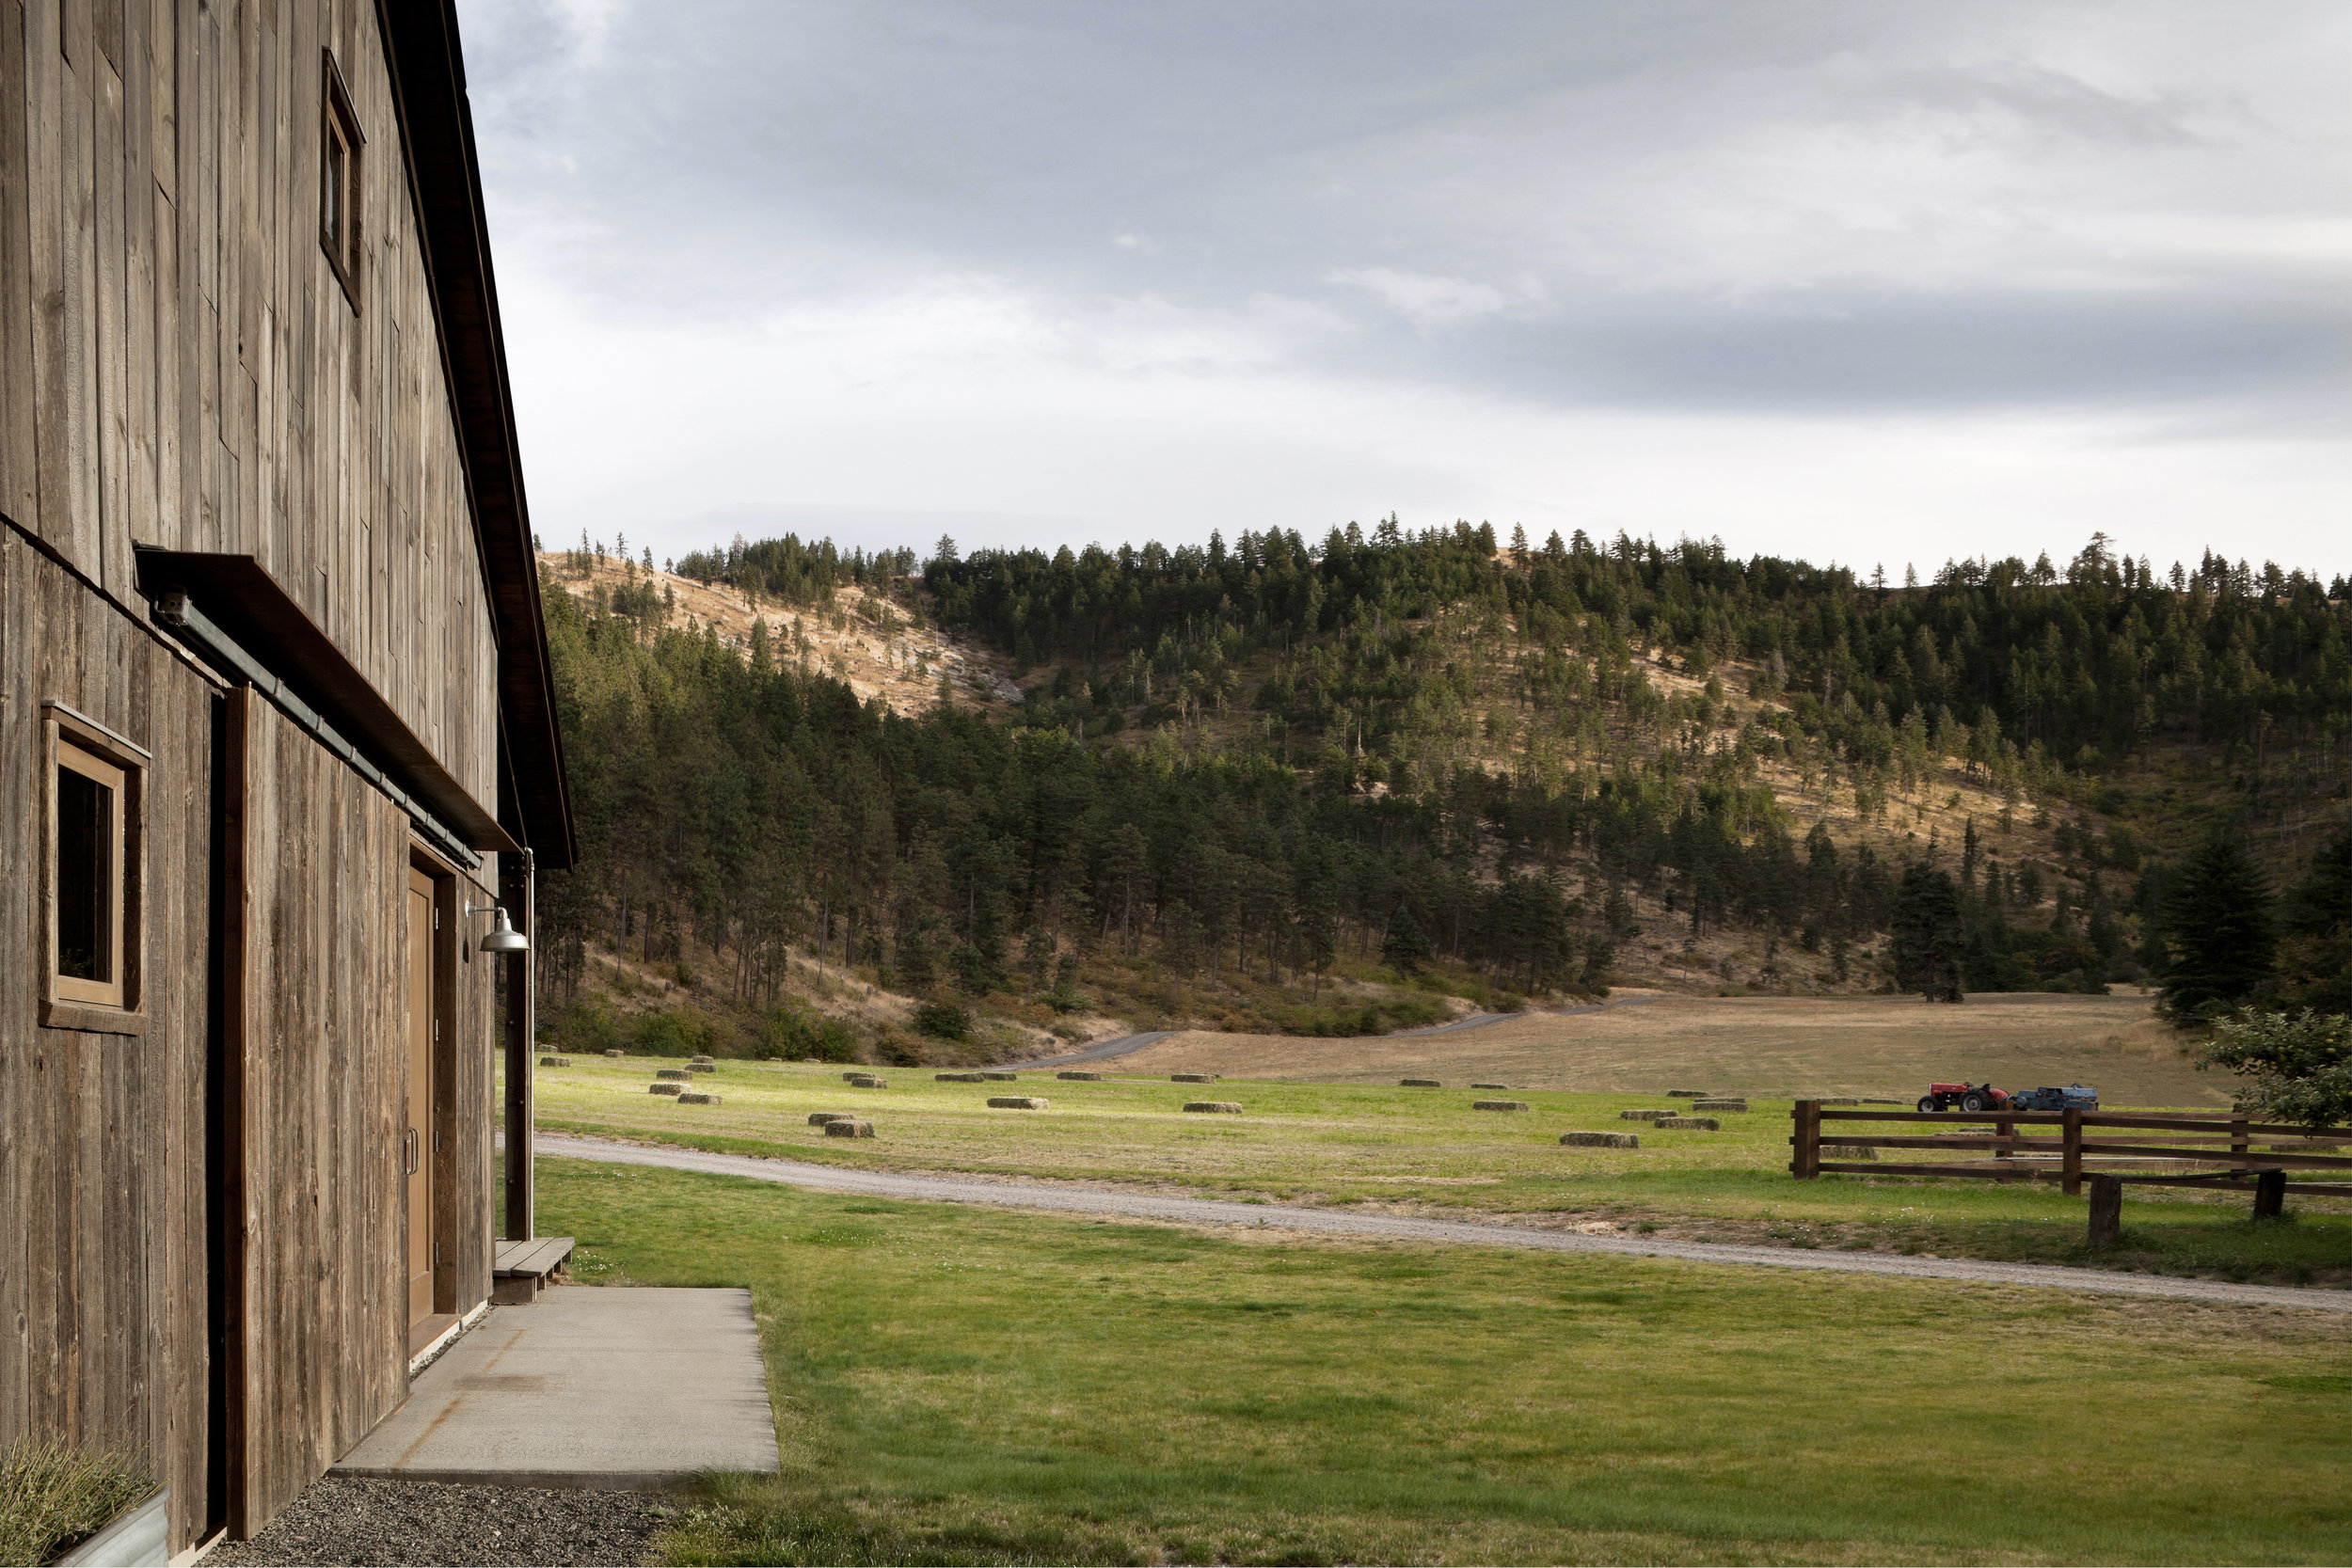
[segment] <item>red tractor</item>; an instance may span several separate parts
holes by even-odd
[[[2010,1108],[2010,1096],[1987,1084],[1973,1086],[1964,1083],[1932,1083],[1929,1093],[1918,1100],[1915,1109],[1922,1114],[1956,1111],[1976,1114]]]

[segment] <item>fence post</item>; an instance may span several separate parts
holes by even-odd
[[[2119,1239],[2122,1183],[2114,1176],[2094,1174],[2090,1178],[2088,1239],[2090,1246],[2098,1247],[2113,1243]]]
[[[2233,1117],[2230,1123],[2231,1136],[2231,1151],[2233,1155],[2243,1157],[2250,1153],[2249,1119],[2243,1117]]]
[[[1995,1127],[1996,1136],[2005,1139],[2014,1138],[2016,1124],[2012,1119],[1996,1120]],[[2016,1157],[2013,1146],[2005,1144],[1995,1148],[1995,1159],[2012,1160]]]
[[[2253,1217],[2275,1217],[2282,1215],[2286,1173],[2283,1169],[2263,1171],[2258,1174],[2253,1209]]]
[[[1792,1113],[1794,1124],[1792,1175],[1799,1180],[1818,1178],[1820,1164],[1820,1102],[1817,1100],[1801,1100],[1794,1102]]]
[[[2061,1161],[2062,1191],[2067,1196],[2076,1196],[2080,1193],[2082,1178],[2081,1132],[2083,1113],[2078,1108],[2068,1108],[2062,1111],[2062,1156]]]

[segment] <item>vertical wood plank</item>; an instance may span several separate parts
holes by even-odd
[[[0,1446],[20,1440],[30,1433],[26,1279],[29,1234],[26,1174],[33,1155],[24,1123],[33,1085],[28,1051],[0,1052]],[[27,683],[25,548],[6,528],[0,528],[0,863],[22,869],[30,845],[33,737]],[[29,965],[0,964],[0,1019],[28,1019],[35,1009]],[[0,900],[0,954],[34,952],[29,899]],[[0,7],[0,27],[15,29],[21,57],[22,10]]]
[[[39,397],[34,364],[37,301],[32,280],[29,232],[32,170],[28,163],[27,122],[31,101],[26,73],[25,17],[22,0],[0,0],[0,383],[17,390],[0,403],[0,510],[26,528],[39,530],[39,474],[35,435]]]

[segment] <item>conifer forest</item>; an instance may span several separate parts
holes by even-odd
[[[573,1029],[614,1028],[580,1011],[599,953],[613,975],[689,987],[707,1044],[847,1055],[874,1044],[808,1007],[802,974],[921,1001],[909,1030],[881,1029],[882,1053],[919,1061],[989,1017],[1364,1034],[1638,983],[1709,993],[2074,990],[2148,983],[2185,1019],[2254,1001],[2343,1009],[2351,941],[2352,582],[2218,558],[2160,565],[2093,541],[2068,560],[1953,562],[1924,583],[1779,559],[1732,560],[1716,542],[1499,537],[1483,524],[1408,532],[1392,519],[1308,541],[1278,530],[1195,546],[862,553],[792,538],[698,551],[660,572],[591,544],[541,560],[584,858],[541,891],[547,1005]],[[811,626],[954,640],[1000,660],[1012,684],[993,693],[940,666],[919,704],[862,694],[819,655]],[[744,636],[680,610],[682,586],[724,590],[746,608]]]

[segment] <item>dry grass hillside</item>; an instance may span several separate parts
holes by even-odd
[[[789,606],[754,598],[725,584],[707,584],[673,573],[624,563],[615,557],[592,562],[585,575],[572,569],[576,555],[543,551],[538,560],[556,584],[583,600],[647,584],[672,603],[671,625],[696,631],[708,627],[723,644],[748,656],[756,624],[764,623],[777,657],[843,679],[865,700],[882,699],[895,711],[907,715],[930,711],[939,701],[943,672],[961,705],[991,710],[1005,710],[1022,699],[1005,660],[986,649],[911,619],[903,608],[856,586],[838,589],[831,605]]]

